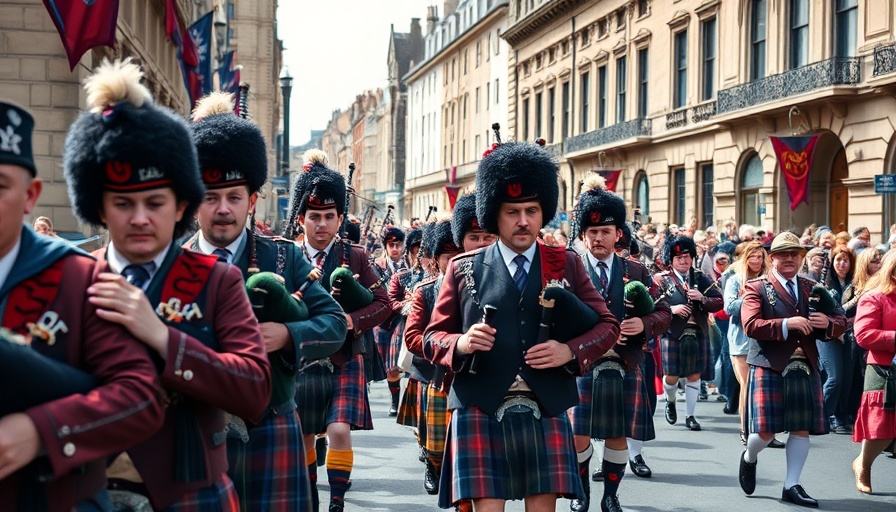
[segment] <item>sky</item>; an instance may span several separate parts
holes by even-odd
[[[280,0],[277,16],[278,34],[284,45],[284,61],[294,79],[290,107],[290,143],[294,146],[308,142],[311,129],[325,129],[334,110],[348,108],[357,94],[366,90],[386,86],[388,73],[387,65],[390,25],[394,23],[396,32],[410,32],[411,18],[420,18],[424,33],[427,5],[438,5],[441,16],[442,2],[437,0]]]

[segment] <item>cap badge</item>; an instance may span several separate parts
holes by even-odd
[[[131,164],[118,161],[108,161],[106,164],[106,176],[111,182],[119,184],[127,183],[131,179],[132,173],[132,169]]]
[[[207,169],[203,171],[203,181],[210,183],[215,183],[221,180],[222,176],[222,172],[217,169]]]
[[[517,183],[510,183],[507,187],[507,194],[512,198],[519,197],[522,193],[522,188],[521,184]]]
[[[5,129],[0,129],[0,151],[12,152],[17,155],[21,155],[21,150],[18,144],[22,141],[22,137],[16,133],[12,125],[8,125]]]
[[[601,222],[601,216],[600,212],[591,212],[590,217],[590,222],[594,223],[598,223]]]

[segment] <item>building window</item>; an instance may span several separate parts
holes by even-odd
[[[627,8],[623,8],[616,11],[615,15],[616,19],[616,30],[618,31],[624,29],[626,21],[626,12]]]
[[[581,77],[580,89],[581,101],[580,124],[580,133],[586,133],[588,130],[588,117],[590,105],[589,101],[590,99],[590,72],[585,72]]]
[[[474,153],[473,157],[472,157],[471,161],[475,160],[475,151],[482,150],[480,149],[484,147],[481,144],[481,137],[480,135],[476,135],[474,139],[475,143],[475,145],[473,149]]]
[[[790,3],[790,68],[794,69],[808,64],[809,18],[809,0],[791,0]]]
[[[674,34],[674,80],[673,103],[673,108],[678,109],[684,107],[687,102],[687,51],[688,46],[687,35],[687,29]]]
[[[763,183],[764,179],[762,162],[758,154],[753,154],[747,162],[742,172],[740,192],[740,224],[760,225],[760,217],[758,210],[760,204],[759,190]]]
[[[500,103],[500,96],[501,98],[500,92],[499,79],[495,78],[495,88],[494,86],[495,93],[495,103],[496,105]]]
[[[607,87],[607,65],[598,67],[598,128],[602,128],[606,126]]]
[[[490,61],[490,58],[491,52],[489,51],[491,47],[491,34],[490,31],[487,35],[487,42],[485,54],[486,62]]]
[[[529,140],[529,114],[529,98],[523,99],[523,109],[522,113],[523,119],[522,126],[523,130],[522,132],[524,141]]]
[[[552,47],[548,51],[548,63],[551,64],[555,62],[556,58],[556,49]]]
[[[751,43],[750,56],[750,80],[756,80],[764,78],[766,69],[766,48],[767,26],[767,0],[752,0],[750,39]]]
[[[461,150],[461,154],[459,155],[458,162],[462,164],[466,162],[466,139],[463,139],[462,142]]]
[[[543,137],[542,130],[543,102],[542,103],[543,96],[543,92],[537,92],[535,99],[535,137]]]
[[[500,34],[500,29],[496,29],[496,35],[495,39],[494,50],[493,50],[495,55],[498,55],[500,50],[500,45],[501,41]]]
[[[466,76],[468,72],[468,49],[464,49],[463,70],[463,75]]]
[[[556,105],[555,88],[551,87],[548,91],[548,140],[551,144],[555,142],[555,125]]]
[[[627,76],[626,65],[626,57],[624,56],[616,59],[616,83],[617,88],[616,109],[616,122],[619,123],[626,121],[626,80]]]
[[[644,217],[648,216],[650,211],[649,192],[649,184],[647,176],[645,172],[641,169],[638,173],[635,179],[635,208],[640,207],[641,213]]]
[[[700,188],[698,196],[700,203],[698,210],[700,214],[699,222],[701,227],[705,228],[714,224],[714,172],[712,163],[707,163],[700,166]]]
[[[647,118],[648,114],[648,92],[649,88],[648,77],[648,48],[643,48],[638,51],[638,82],[639,86],[638,95],[638,118]]]
[[[476,86],[475,91],[475,112],[478,114],[480,111],[480,88]]]
[[[570,82],[568,81],[563,83],[562,90],[563,113],[562,116],[562,138],[566,139],[569,135],[571,121],[570,110],[571,106],[570,89]]]
[[[592,27],[587,27],[581,31],[580,36],[580,48],[584,48],[590,45],[591,39],[591,35]]]
[[[701,46],[702,52],[701,91],[701,101],[706,101],[710,100],[715,96],[716,82],[715,69],[716,71],[716,55],[717,51],[716,34],[717,30],[716,27],[717,19],[713,17],[702,22],[702,27],[701,32],[702,42]]]
[[[857,43],[857,26],[858,0],[836,0],[834,25],[835,27],[835,57],[854,57],[856,53]]]
[[[486,82],[485,97],[484,95],[485,103],[485,110],[487,111],[489,110],[490,100],[490,82]]]
[[[481,40],[477,41],[476,48],[476,54],[475,67],[477,68],[480,66],[481,62]]]
[[[466,120],[467,118],[468,95],[463,96],[463,120]]]
[[[672,193],[674,210],[671,217],[675,223],[681,226],[685,226],[685,221],[686,201],[687,195],[685,177],[685,169],[681,167],[673,170],[673,189]]]
[[[544,54],[540,53],[535,56],[535,69],[539,71],[542,67],[543,63],[543,55]]]
[[[647,15],[650,11],[650,4],[649,0],[637,0],[637,9],[639,18]]]

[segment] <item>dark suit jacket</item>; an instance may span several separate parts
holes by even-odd
[[[752,344],[747,359],[748,364],[774,369],[779,372],[784,370],[793,352],[799,347],[803,349],[814,369],[818,370],[818,354],[814,334],[802,335],[789,328],[786,340],[783,335],[782,325],[784,319],[795,316],[809,317],[808,297],[815,282],[809,279],[799,276],[798,304],[794,304],[792,297],[774,276],[767,276],[751,280],[746,284],[741,309],[741,317],[746,335],[756,340],[757,344]],[[835,339],[843,334],[847,321],[838,306],[838,313],[829,317],[830,323],[825,333],[825,339]]]
[[[718,286],[713,286],[714,280],[702,272],[697,272],[697,289],[705,295],[701,306],[692,311],[692,315],[701,331],[706,337],[709,332],[709,313],[714,313],[723,309],[724,301]],[[674,292],[666,298],[670,305],[691,304],[673,271],[667,271],[654,276],[654,283],[660,293],[674,288]],[[678,339],[687,325],[687,319],[672,314],[668,332],[669,339]]]
[[[611,277],[606,295],[607,306],[620,323],[625,317],[624,291],[626,283],[625,279],[641,281],[655,298],[658,294],[651,275],[641,263],[622,259],[614,254],[613,259]],[[654,312],[641,318],[644,325],[645,338],[650,339],[663,333],[668,329],[671,318],[671,309],[664,298],[656,304]],[[644,359],[643,344],[618,344],[612,349],[623,357],[629,367],[640,366]],[[595,287],[599,282],[599,275],[592,266],[587,256],[583,254],[582,259]]]
[[[13,305],[8,303],[10,291],[24,281],[41,274],[56,261],[63,260],[61,281],[53,304],[41,305],[41,312],[55,312],[68,329],[56,331],[56,342],[51,346],[39,339],[32,341],[32,349],[93,374],[101,384],[86,395],[73,395],[29,409],[26,413],[34,423],[54,477],[43,489],[51,511],[70,511],[75,504],[89,498],[106,486],[105,458],[149,437],[161,427],[164,415],[158,376],[145,346],[131,337],[121,326],[101,320],[88,300],[86,289],[92,284],[96,263],[95,259],[61,241],[39,236],[28,227],[23,227],[20,250],[8,277],[0,289],[0,321]],[[0,510],[15,510],[16,499],[30,468],[25,468],[0,481]],[[4,382],[4,392],[28,392]]]
[[[271,380],[270,367],[259,327],[245,291],[242,275],[237,267],[221,262],[216,262],[205,286],[205,307],[201,314],[212,327],[218,350],[210,348],[194,337],[171,325],[166,326],[169,335],[167,359],[160,362],[161,383],[168,393],[177,392],[188,398],[200,428],[207,471],[207,479],[188,483],[175,481],[172,470],[175,466],[177,419],[174,414],[166,414],[164,426],[155,436],[127,450],[142,477],[156,507],[165,508],[188,492],[211,485],[228,469],[225,439],[225,411],[242,418],[257,420],[266,410],[271,394]],[[111,272],[103,248],[94,253],[98,260],[97,271]],[[162,268],[153,278],[152,286],[160,279],[166,279]]]
[[[540,244],[530,268],[526,287],[520,295],[495,243],[487,248],[457,257],[450,264],[440,291],[431,321],[425,332],[425,343],[432,346],[434,362],[447,366],[456,373],[449,397],[449,408],[476,406],[489,414],[494,414],[517,375],[521,375],[536,395],[549,416],[556,416],[577,403],[578,399],[574,375],[566,367],[536,370],[525,364],[525,352],[536,343],[542,309],[537,300],[542,290],[541,273],[543,253],[549,249]],[[578,256],[572,251],[565,251],[561,255],[563,285],[599,314],[601,321],[581,335],[566,342],[576,357],[577,373],[588,371],[598,358],[617,342],[620,325],[594,287]],[[460,335],[482,319],[482,306],[490,303],[498,308],[493,325],[497,329],[496,342],[490,351],[479,353],[479,369],[475,375],[465,371],[468,357],[454,351]],[[464,260],[471,260],[478,303],[472,296],[463,270]],[[562,321],[563,311],[556,311],[554,322]]]

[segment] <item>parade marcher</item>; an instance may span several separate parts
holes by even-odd
[[[645,341],[667,331],[671,318],[671,311],[665,300],[660,300],[653,312],[641,317],[626,318],[625,288],[630,280],[640,281],[649,289],[653,288],[652,276],[642,264],[615,255],[615,245],[628,229],[625,224],[626,208],[622,198],[607,190],[603,178],[594,173],[586,179],[574,213],[576,228],[572,235],[583,239],[587,251],[581,258],[594,286],[606,301],[607,306],[621,324],[621,337],[610,353],[623,363],[624,376],[621,387],[597,386],[592,372],[577,378],[579,404],[572,409],[572,420],[580,475],[585,494],[583,499],[573,500],[569,507],[572,512],[587,512],[590,505],[590,484],[589,465],[593,450],[590,439],[604,440],[601,469],[605,489],[600,502],[602,511],[622,511],[616,495],[628,462],[634,475],[646,478],[653,474],[641,455],[642,443],[655,438],[655,431],[647,395],[647,382],[642,373]],[[603,403],[613,404],[610,414],[594,415],[594,409]],[[654,385],[651,374],[648,385]]]
[[[847,404],[852,390],[853,374],[856,362],[852,360],[854,352],[852,345],[855,341],[842,338],[829,343],[822,340],[817,340],[820,370],[822,379],[825,413],[830,423],[830,431],[835,434],[852,434],[853,430],[852,422],[850,422]],[[830,253],[825,285],[836,299],[841,304],[844,293],[852,283],[856,265],[855,253],[844,246],[835,246]]]
[[[33,212],[42,188],[32,153],[33,116],[16,105],[0,101],[0,182],[4,191],[0,196],[0,328],[8,338],[15,337],[39,354],[92,374],[98,385],[86,394],[73,394],[0,417],[0,509],[12,511],[48,510],[54,512],[77,510],[103,510],[111,505],[105,489],[105,458],[149,437],[160,428],[165,414],[158,390],[159,380],[146,348],[118,325],[96,314],[96,307],[88,301],[88,290],[95,272],[96,260],[57,238],[40,236],[24,224],[24,216]],[[29,389],[19,387],[20,383],[3,381],[3,391],[29,395]]]
[[[387,283],[387,295],[391,311],[388,349],[384,362],[387,368],[388,385],[392,401],[389,410],[389,416],[400,416],[400,379],[403,372],[399,359],[402,348],[406,317],[413,287],[424,278],[425,272],[420,260],[422,256],[421,247],[425,225],[407,232],[402,258],[402,267],[391,275]],[[416,419],[408,417],[407,413],[413,414],[419,401],[403,401],[406,416],[398,419],[398,423],[409,426],[416,426]],[[411,379],[405,390],[405,397],[416,397],[422,389],[416,386],[415,379]]]
[[[84,223],[109,229],[109,246],[96,252],[99,273],[88,291],[100,317],[124,326],[133,336],[150,348],[161,378],[167,405],[164,427],[149,440],[133,446],[112,465],[109,472],[119,478],[112,486],[141,493],[150,499],[155,509],[174,511],[213,510],[239,510],[238,500],[232,481],[228,478],[225,439],[225,411],[253,422],[261,418],[271,392],[271,377],[261,333],[246,295],[240,272],[213,257],[182,249],[174,241],[184,234],[205,193],[188,124],[173,112],[153,104],[148,90],[139,82],[143,74],[135,63],[104,64],[86,83],[90,112],[80,116],[70,129],[65,143],[64,170],[74,211]]]
[[[440,484],[440,506],[445,509],[465,499],[473,500],[474,510],[490,511],[503,510],[505,501],[524,499],[527,511],[555,510],[557,495],[570,498],[583,496],[567,409],[578,403],[574,375],[589,371],[597,359],[617,342],[619,324],[597,292],[576,253],[560,248],[550,248],[536,241],[538,233],[556,214],[558,199],[558,167],[541,147],[524,143],[504,143],[485,153],[476,175],[476,207],[478,223],[486,230],[498,233],[499,241],[485,248],[453,259],[448,268],[423,342],[433,349],[432,359],[456,372],[448,398],[452,414]],[[580,299],[582,306],[600,318],[565,343],[552,339],[537,344],[541,312],[539,296],[547,284],[564,287]],[[557,311],[557,323],[575,323],[569,312]],[[483,323],[486,306],[497,308],[490,323]]]
[[[272,395],[262,420],[248,431],[236,421],[227,438],[229,473],[239,496],[241,510],[263,511],[312,510],[312,504],[302,432],[295,413],[295,375],[303,360],[313,360],[329,356],[341,346],[346,334],[346,322],[341,307],[321,285],[309,277],[312,268],[293,241],[259,236],[247,221],[253,214],[260,190],[267,178],[267,152],[263,135],[253,123],[234,114],[232,95],[214,93],[200,101],[193,113],[193,133],[206,192],[198,211],[200,230],[185,246],[202,253],[213,255],[238,267],[245,279],[258,272],[273,272],[282,277],[289,293],[297,292],[310,280],[310,284],[301,291],[301,299],[308,311],[308,320],[284,323],[268,322],[260,324],[272,371]]]
[[[713,279],[701,272],[692,270],[696,253],[695,244],[691,238],[679,236],[667,238],[664,243],[662,254],[663,263],[671,269],[654,276],[655,285],[667,295],[673,316],[668,331],[661,341],[664,378],[664,388],[667,400],[665,414],[667,422],[673,425],[677,422],[676,395],[680,378],[685,378],[686,416],[685,425],[689,430],[700,431],[702,426],[695,420],[695,410],[700,388],[701,375],[710,358],[709,325],[708,314],[718,312],[723,306],[722,296],[717,286],[713,286]]]
[[[371,430],[373,426],[367,392],[367,382],[364,369],[365,336],[373,336],[372,329],[383,322],[389,314],[386,292],[381,285],[372,292],[372,302],[363,305],[361,298],[349,296],[352,290],[331,286],[331,276],[338,266],[347,266],[355,277],[355,286],[368,289],[374,286],[378,280],[364,247],[351,245],[337,236],[346,214],[346,181],[343,176],[327,167],[319,154],[312,154],[296,183],[292,200],[293,207],[288,226],[295,230],[296,222],[304,228],[306,236],[301,248],[307,261],[321,271],[320,283],[339,299],[358,303],[357,307],[344,313],[349,328],[344,343],[332,357],[315,362],[301,371],[297,380],[297,401],[303,397],[297,408],[305,436],[305,446],[312,446],[316,434],[327,434],[329,445],[326,457],[327,474],[331,492],[329,512],[341,512],[344,508],[344,501],[354,463],[351,430]],[[317,459],[308,464],[313,496],[317,495]]]
[[[750,345],[747,361],[749,365],[747,422],[749,429],[747,444],[739,463],[739,482],[744,492],[749,495],[755,491],[758,455],[769,443],[777,432],[789,431],[785,449],[787,470],[781,500],[808,507],[817,507],[819,503],[808,495],[800,484],[800,476],[809,452],[809,433],[826,433],[826,428],[815,338],[831,340],[840,336],[845,328],[845,317],[829,296],[832,315],[810,310],[810,295],[814,294],[812,281],[797,275],[806,251],[795,234],[785,231],[774,238],[770,251],[772,270],[766,275],[748,282],[744,288],[741,317],[745,334],[756,341]]]
[[[881,270],[872,277],[859,301],[854,328],[857,342],[861,347],[868,350],[863,393],[853,434],[853,441],[862,443],[861,452],[852,464],[855,475],[857,490],[871,494],[871,467],[875,459],[896,437],[896,366],[896,252],[890,252],[883,257]]]
[[[376,266],[375,270],[380,274],[380,279],[385,287],[390,281],[392,276],[405,267],[403,258],[405,234],[401,229],[395,226],[384,226],[382,238],[383,246],[383,255],[373,261]],[[377,345],[381,358],[385,364],[390,361],[390,349],[396,324],[398,320],[397,315],[393,314],[382,324],[374,328]],[[401,370],[393,365],[386,370],[387,374],[386,378],[392,401],[389,412],[389,416],[396,416],[400,397],[400,390]]]

